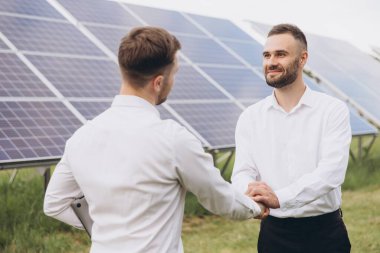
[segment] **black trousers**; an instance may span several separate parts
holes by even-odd
[[[351,246],[345,225],[342,219],[340,208],[338,211],[318,216],[303,218],[278,218],[270,216],[263,220],[261,222],[260,232],[258,242],[258,253],[350,253]]]

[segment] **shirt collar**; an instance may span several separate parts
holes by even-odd
[[[293,109],[292,111],[296,110],[298,108],[303,105],[310,107],[314,107],[313,106],[315,102],[314,97],[314,91],[312,90],[306,85],[306,87],[305,91],[297,105]],[[274,90],[273,90],[271,95],[266,98],[266,103],[265,103],[268,110],[271,108],[278,109],[282,110],[281,106],[279,105],[275,96]]]
[[[131,95],[116,95],[112,103],[112,107],[118,107],[120,106],[140,108],[144,109],[156,114],[159,118],[160,114],[156,107],[154,106],[146,100],[140,97]]]

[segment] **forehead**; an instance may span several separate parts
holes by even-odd
[[[264,51],[272,52],[273,51],[284,50],[289,52],[293,52],[299,48],[301,43],[294,39],[294,38],[291,34],[285,33],[287,34],[283,34],[273,35],[267,38],[266,42],[264,46]]]

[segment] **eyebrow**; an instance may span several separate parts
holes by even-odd
[[[288,51],[284,50],[275,50],[274,53],[283,53],[288,54]],[[263,54],[264,55],[270,53],[269,51],[263,51],[262,55]]]

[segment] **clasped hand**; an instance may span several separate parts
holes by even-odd
[[[258,182],[252,182],[248,184],[248,188],[245,194],[252,198],[254,201],[258,203],[262,211],[260,215],[254,218],[258,219],[262,219],[266,218],[269,214],[269,208],[275,209],[280,207],[278,199],[276,195],[272,189],[264,182],[260,181],[256,181]]]

